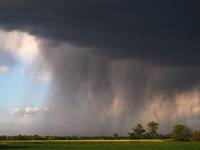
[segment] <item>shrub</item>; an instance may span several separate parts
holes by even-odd
[[[200,141],[200,131],[196,131],[192,133],[192,140],[195,141]]]

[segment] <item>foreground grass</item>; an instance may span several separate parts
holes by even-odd
[[[200,143],[196,142],[186,142],[182,143],[174,142],[169,142],[158,140],[141,140],[137,141],[133,140],[89,140],[67,141],[57,141],[51,140],[53,141],[1,141],[0,144],[0,149],[21,150],[73,150],[200,150]]]

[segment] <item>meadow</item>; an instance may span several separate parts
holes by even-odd
[[[67,150],[200,150],[200,142],[175,142],[156,140],[142,140],[140,141],[130,140],[81,140],[72,141],[74,140],[58,141],[53,140],[51,141],[1,141],[0,144],[0,149],[15,150]]]

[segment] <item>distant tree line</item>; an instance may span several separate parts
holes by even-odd
[[[103,136],[85,137],[73,135],[71,136],[50,136],[30,135],[23,135],[9,136],[5,136],[7,135],[0,136],[0,140],[99,140],[108,140],[127,139],[171,139],[175,141],[200,141],[200,131],[192,131],[191,128],[188,127],[180,124],[175,126],[174,127],[171,133],[167,134],[158,134],[159,123],[152,121],[146,125],[146,128],[144,128],[142,124],[139,123],[134,126],[128,134],[128,136],[122,136],[116,133],[111,136]]]
[[[48,136],[32,135],[23,135],[9,136],[5,136],[7,135],[0,136],[0,140],[107,140],[124,139],[129,139],[129,137],[127,136],[121,136],[117,134],[113,134],[113,136],[92,136],[94,137],[78,136],[75,135],[71,136]]]

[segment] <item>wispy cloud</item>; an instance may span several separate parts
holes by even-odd
[[[8,66],[0,66],[0,74],[6,73],[10,71],[10,67]]]

